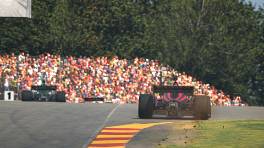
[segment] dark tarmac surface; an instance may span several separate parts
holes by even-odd
[[[1,148],[65,148],[69,147],[73,148],[82,147],[89,138],[96,128],[104,122],[105,118],[108,114],[115,106],[108,104],[106,105],[71,104],[51,103],[42,103],[38,102],[34,103],[28,102],[0,102],[0,138]]]
[[[170,122],[177,122],[177,120],[159,119],[152,119],[146,120],[138,119],[137,114],[137,105],[126,105],[104,104],[76,104],[54,103],[30,102],[6,102],[0,101],[0,147],[3,148],[84,148],[101,128],[105,126],[117,125],[131,123]],[[209,120],[240,120],[249,119],[264,120],[264,108],[256,107],[217,107],[212,109],[212,118]],[[140,147],[142,144],[148,147],[152,147],[164,137],[169,129],[165,126],[159,126],[144,130],[134,138],[135,139],[128,144],[128,147]]]
[[[104,104],[75,104],[57,103],[35,102],[6,102],[0,101],[0,147],[3,148],[81,148],[85,147],[100,129],[104,126],[109,126],[130,123],[156,122],[160,120],[157,120],[146,121],[137,119],[137,105],[126,105]]]

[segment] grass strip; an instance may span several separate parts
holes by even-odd
[[[264,120],[245,120],[241,121],[197,121],[195,125],[195,127],[192,132],[194,133],[195,137],[190,139],[186,142],[186,145],[177,145],[177,141],[175,145],[164,145],[161,147],[174,148],[182,147],[193,148],[201,148],[199,147],[206,148],[216,147],[227,148],[248,148],[252,147],[257,148],[264,148]],[[178,133],[173,133],[176,134]]]

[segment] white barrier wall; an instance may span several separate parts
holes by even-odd
[[[0,17],[26,17],[31,18],[31,0],[0,0]]]

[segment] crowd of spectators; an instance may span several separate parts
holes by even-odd
[[[236,105],[241,105],[241,99],[238,95],[236,98],[232,98],[228,95],[212,86],[205,84],[189,75],[184,73],[180,73],[169,67],[159,63],[159,61],[140,58],[136,58],[132,60],[120,59],[117,57],[110,58],[106,57],[74,57],[72,56],[62,57],[58,55],[44,54],[35,57],[22,53],[17,56],[13,54],[0,56],[0,76],[5,87],[13,86],[15,88],[19,91],[30,89],[32,85],[40,85],[43,78],[45,79],[47,85],[56,85],[59,92],[60,91],[66,91],[67,102],[84,102],[83,98],[92,97],[104,97],[107,101],[115,103],[137,103],[140,93],[150,93],[151,91],[152,85],[160,85],[160,75],[164,76],[162,81],[166,85],[190,86],[194,86],[195,90],[195,94],[202,94],[210,96],[213,105],[223,105],[228,106],[233,104]]]

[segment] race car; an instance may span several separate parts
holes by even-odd
[[[151,94],[141,94],[139,98],[138,114],[139,118],[152,118],[153,114],[160,115],[166,115],[172,117],[178,117],[191,116],[197,119],[207,119],[211,117],[211,107],[210,100],[209,96],[197,95],[193,95],[194,89],[193,87],[183,86],[153,86],[153,93]]]
[[[140,94],[139,99],[138,110],[138,114],[139,118],[152,118],[153,115],[165,115],[169,117],[192,117],[198,119],[207,119],[211,117],[211,104],[209,96],[201,95],[194,95],[194,87],[190,86],[186,86],[170,85],[164,85],[163,79],[164,81],[166,78],[166,74],[164,78],[162,73],[167,71],[167,67],[163,67],[160,72],[160,81],[159,85],[153,85],[151,94]],[[172,76],[173,80],[177,80],[177,76]]]
[[[37,101],[54,102],[66,102],[65,92],[63,91],[56,91],[56,86],[48,86],[44,84],[45,85],[33,86],[32,85],[31,90],[25,90],[21,92],[21,100],[24,101]]]

